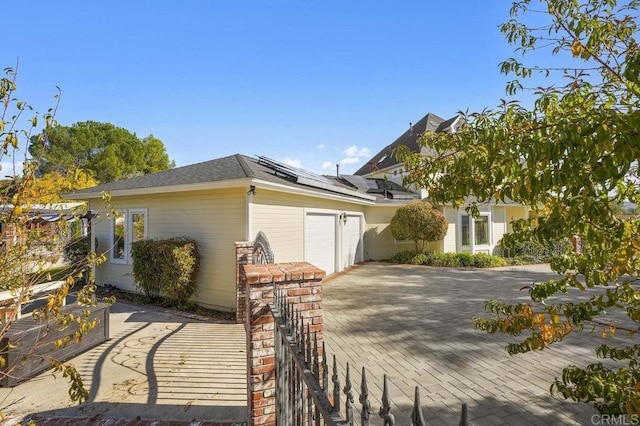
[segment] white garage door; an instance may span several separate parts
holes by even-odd
[[[324,270],[328,274],[335,273],[336,245],[336,215],[328,214],[308,213],[305,222],[305,260],[315,266]]]
[[[361,217],[348,215],[346,223],[343,228],[342,253],[342,267],[345,268],[362,261],[361,235]]]

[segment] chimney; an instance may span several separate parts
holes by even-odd
[[[341,177],[339,175],[339,169],[340,165],[338,164],[336,164],[336,176],[337,178]]]
[[[413,134],[413,127],[411,121],[409,124],[409,131],[411,133],[409,133],[411,137]]]

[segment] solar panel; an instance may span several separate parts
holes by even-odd
[[[280,173],[289,178],[296,179],[302,177],[325,184],[331,185],[332,183],[329,179],[311,172],[295,167],[288,165],[276,160],[263,156],[258,156],[259,163],[273,170],[277,173]]]
[[[377,189],[377,185],[375,181],[368,179],[358,175],[341,175],[341,178],[345,179],[359,190],[366,192],[372,189]]]

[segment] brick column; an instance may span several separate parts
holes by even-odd
[[[246,286],[246,296],[247,366],[248,412],[248,425],[275,425],[275,375],[276,371],[274,321],[267,305],[273,301],[274,286],[284,293],[288,301],[294,303],[294,309],[299,311],[305,319],[305,323],[310,323],[310,332],[316,332],[320,348],[323,337],[323,327],[321,302],[322,296],[321,280],[325,277],[325,272],[305,262],[296,263],[245,265],[240,266],[240,274]]]
[[[246,319],[246,310],[245,306],[246,292],[246,281],[240,272],[240,266],[254,263],[253,262],[253,243],[248,241],[246,242],[235,242],[236,250],[236,292],[237,296],[236,307],[236,321],[238,324],[245,323]]]

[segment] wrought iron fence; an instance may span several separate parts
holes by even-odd
[[[347,362],[345,376],[345,386],[341,388],[337,362],[334,354],[332,361],[333,374],[330,374],[324,342],[319,345],[316,333],[311,331],[310,325],[286,298],[283,293],[276,290],[273,303],[269,305],[275,324],[276,391],[276,424],[285,426],[294,425],[352,425],[356,424],[355,413],[359,411],[359,425],[369,426],[372,411],[367,382],[366,370],[363,366],[359,398],[360,408],[356,407],[353,386],[350,375],[350,367]],[[392,409],[387,376],[384,375],[383,383],[382,402],[378,414],[384,426],[392,426],[396,424]],[[421,407],[419,387],[416,386],[411,420],[413,425],[426,426]],[[459,426],[468,426],[467,404],[462,404]],[[342,397],[344,401],[344,417],[341,408]],[[330,390],[329,379],[332,387]]]

